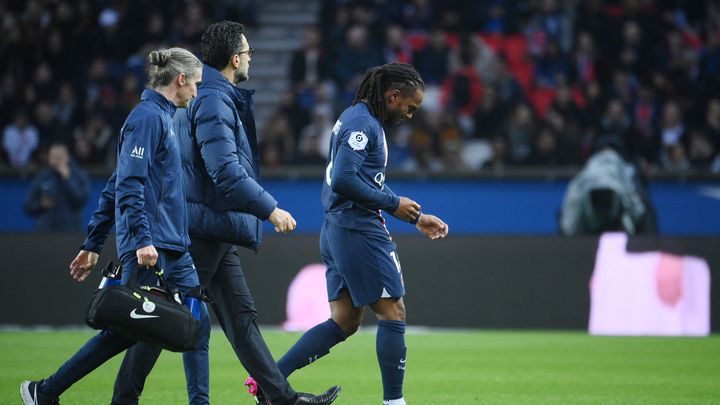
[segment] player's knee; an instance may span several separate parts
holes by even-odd
[[[345,318],[339,319],[334,319],[337,324],[342,329],[346,336],[350,336],[357,332],[361,324],[362,319],[350,318]]]
[[[399,321],[403,321],[403,323],[406,319],[406,316],[405,309],[404,305],[395,305],[392,309],[387,316],[387,320]]]
[[[373,310],[378,318],[379,320],[400,321],[405,321],[406,317],[404,303],[402,299],[395,301],[387,299],[381,299],[380,301],[372,306]]]

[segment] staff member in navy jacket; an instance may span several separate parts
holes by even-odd
[[[72,263],[77,265],[96,256],[111,227],[111,222],[102,219],[114,215],[117,238],[117,249],[123,268],[123,283],[127,282],[133,268],[154,266],[158,261],[165,270],[169,286],[187,291],[200,285],[188,249],[187,214],[181,179],[177,174],[181,171],[180,155],[172,119],[177,107],[185,107],[197,93],[197,83],[201,77],[202,65],[191,52],[179,47],[149,53],[149,88],[143,92],[140,103],[131,111],[122,128],[118,143],[118,161],[116,169],[101,197],[98,214],[89,225],[89,235],[77,260]],[[38,381],[26,381],[21,384],[20,393],[25,404],[53,404],[59,402],[59,396],[77,381],[114,356],[137,342],[112,331],[104,330],[93,337],[69,360],[48,378]],[[207,403],[207,392],[200,392],[207,387],[197,386],[188,377],[188,388],[192,403]],[[153,272],[140,270],[137,283],[154,285],[157,279]],[[88,269],[76,267],[70,269],[74,276],[84,278]],[[200,321],[208,327],[207,313]],[[186,361],[186,374],[191,374]]]

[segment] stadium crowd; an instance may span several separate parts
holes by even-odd
[[[364,71],[370,67],[392,61],[412,63],[424,78],[426,87],[423,107],[412,121],[387,130],[391,169],[412,171],[499,170],[509,167],[582,166],[597,145],[610,143],[647,172],[720,172],[720,1],[630,0],[519,0],[512,1],[408,0],[323,0],[317,26],[307,27],[302,47],[294,52],[288,70],[291,86],[260,132],[263,164],[272,168],[293,165],[324,165],[330,131],[338,112],[351,101]],[[0,119],[3,141],[1,163],[24,171],[38,163],[49,145],[59,140],[69,144],[75,159],[82,165],[112,167],[114,142],[123,118],[138,99],[144,83],[144,56],[148,50],[164,43],[196,49],[200,34],[210,22],[228,18],[252,25],[257,21],[258,2],[249,0],[237,2],[155,1],[32,0],[0,2]]]

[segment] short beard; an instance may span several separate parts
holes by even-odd
[[[247,73],[239,70],[235,70],[233,78],[234,84],[237,84],[241,82],[247,81],[249,78]]]

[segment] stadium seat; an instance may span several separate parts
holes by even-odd
[[[527,40],[523,34],[515,34],[505,38],[504,45],[504,52],[509,64],[525,63],[528,62],[528,49]]]
[[[530,101],[536,113],[539,117],[544,118],[548,110],[554,99],[555,95],[555,90],[546,88],[538,88],[533,90],[530,94]]]
[[[501,53],[503,50],[504,37],[500,34],[491,34],[483,33],[479,35],[481,40],[493,50],[497,54]]]

